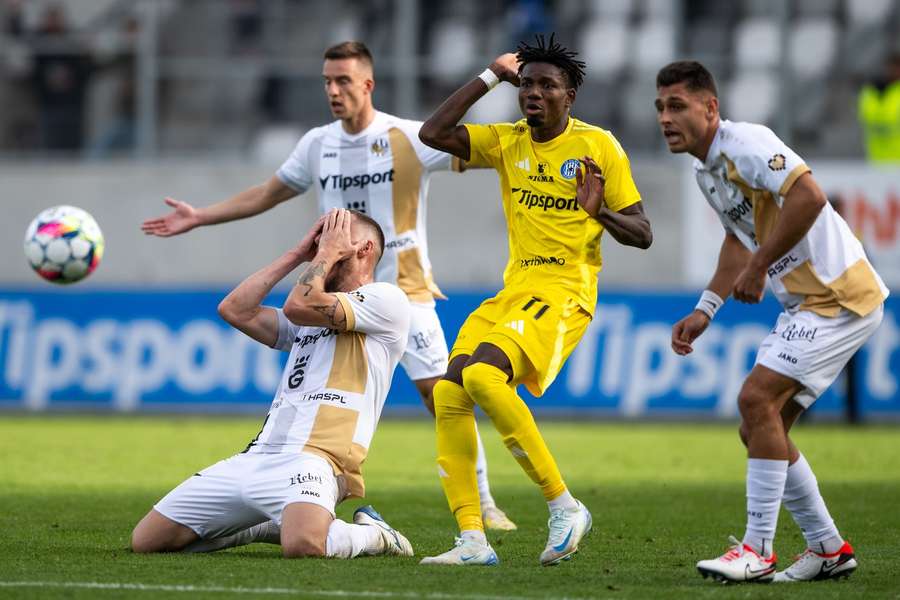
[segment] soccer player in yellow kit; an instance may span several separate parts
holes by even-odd
[[[544,393],[587,328],[596,305],[597,275],[601,267],[600,238],[605,229],[622,244],[644,248],[651,245],[652,233],[632,177],[627,156],[612,133],[569,116],[583,75],[584,63],[575,59],[576,54],[539,35],[535,46],[521,44],[516,54],[503,54],[480,75],[455,92],[420,128],[422,142],[466,160],[471,165],[498,170],[509,237],[510,259],[504,273],[504,288],[470,315],[457,335],[446,376],[434,387],[439,472],[444,490],[461,532],[453,550],[423,560],[422,564],[493,565],[499,561],[484,534],[475,475],[476,450],[474,407],[476,403],[488,415],[514,457],[541,490],[550,507],[549,538],[540,560],[548,566],[570,557],[591,527],[591,513],[570,494],[525,402],[515,392],[521,382],[536,396]],[[502,80],[517,86],[523,121],[488,125],[458,125],[459,120],[474,103]]]

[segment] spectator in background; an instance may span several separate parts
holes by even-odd
[[[61,5],[50,5],[44,12],[37,33],[37,50],[34,60],[32,79],[40,112],[39,121],[40,144],[43,149],[69,151],[81,149],[83,143],[85,103],[90,70],[89,57],[82,51],[68,44],[66,37],[70,32],[65,13]]]
[[[864,86],[859,94],[858,112],[864,135],[867,157],[871,162],[888,163],[900,163],[900,49],[896,49],[888,60],[883,78]]]
[[[121,35],[121,45],[113,59],[101,65],[102,71],[114,80],[109,117],[102,126],[99,135],[92,141],[88,150],[88,157],[92,159],[106,158],[117,152],[134,150],[136,143],[136,73],[137,49],[140,25],[136,18],[130,17],[124,23]]]

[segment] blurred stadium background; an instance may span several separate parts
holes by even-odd
[[[16,410],[264,412],[277,382],[279,357],[227,329],[214,310],[228,288],[295,242],[316,213],[312,196],[304,196],[248,221],[203,229],[172,239],[143,238],[141,220],[166,212],[165,195],[204,206],[270,177],[306,129],[331,120],[320,81],[323,48],[347,38],[364,40],[376,55],[376,108],[406,117],[423,118],[458,85],[533,32],[555,31],[587,61],[588,75],[573,112],[616,133],[627,151],[656,236],[649,252],[624,248],[605,238],[598,317],[550,392],[531,406],[544,414],[625,418],[735,419],[737,390],[779,308],[771,298],[755,307],[727,304],[691,359],[679,359],[667,348],[671,324],[692,308],[714,265],[722,230],[696,190],[687,159],[668,155],[654,121],[655,72],[670,60],[690,57],[705,62],[718,78],[725,118],[766,122],[811,164],[817,178],[863,240],[886,283],[900,293],[900,154],[875,161],[871,135],[900,148],[900,99],[892,123],[859,113],[862,91],[890,89],[889,60],[900,52],[900,3],[896,0],[451,0],[446,2],[307,0],[0,0],[0,190],[3,200],[0,276],[0,408]],[[429,211],[431,255],[437,281],[451,298],[438,307],[450,342],[467,313],[498,287],[508,251],[495,174],[472,172],[433,179]],[[22,257],[21,242],[26,225],[42,208],[69,203],[92,212],[106,235],[107,254],[96,274],[71,289],[60,289],[38,281]],[[883,325],[845,375],[814,408],[812,418],[836,420],[851,414],[870,422],[900,418],[900,302],[891,297]],[[474,107],[468,119],[485,122],[518,118],[514,89],[502,85]],[[427,414],[401,372],[387,404],[388,414]]]

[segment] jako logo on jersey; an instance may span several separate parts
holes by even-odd
[[[389,149],[389,145],[387,141],[383,138],[379,138],[373,142],[370,148],[372,152],[378,156],[384,155]]]
[[[778,358],[786,361],[792,364],[797,364],[798,360],[798,359],[785,353],[786,352],[781,352],[778,354]]]
[[[560,169],[560,173],[564,178],[569,179],[574,178],[577,171],[580,166],[580,161],[576,159],[567,159],[562,165]]]
[[[371,184],[379,184],[385,182],[393,182],[394,169],[381,173],[367,174],[351,176],[333,175],[319,178],[320,183],[323,190],[327,188],[330,180],[331,189],[339,189],[343,191],[352,188],[364,188]]]
[[[570,210],[575,211],[579,210],[576,198],[563,198],[550,195],[544,195],[536,193],[531,190],[519,188],[510,188],[513,194],[520,192],[520,196],[517,203],[523,205],[529,210],[535,207],[543,209],[545,211],[552,209],[559,210]]]
[[[771,265],[767,272],[769,277],[774,277],[784,272],[790,264],[799,262],[792,254],[789,255],[784,257]]]

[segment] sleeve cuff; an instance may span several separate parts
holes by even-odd
[[[787,176],[779,191],[780,196],[785,196],[800,176],[812,170],[805,164],[800,164],[795,167]]]
[[[287,174],[287,172],[280,168],[276,173],[276,175],[283,183],[297,192],[301,194],[305,192],[309,188]]]
[[[345,318],[347,322],[347,330],[350,331],[355,330],[356,324],[355,314],[353,311],[351,303],[349,299],[345,293],[336,293],[335,295],[343,308],[345,313]]]

